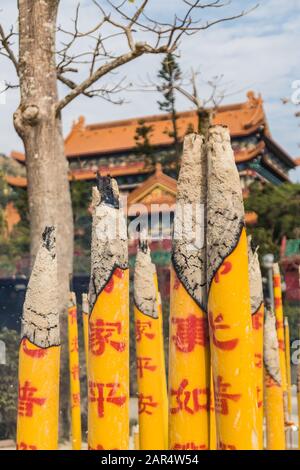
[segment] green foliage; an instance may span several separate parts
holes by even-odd
[[[261,256],[267,253],[274,253],[278,258],[281,241],[284,235],[288,238],[298,238],[300,227],[300,184],[285,183],[281,185],[275,186],[270,184],[262,185],[258,183],[254,183],[250,188],[250,194],[245,203],[245,207],[247,211],[254,211],[258,216],[258,222],[256,226],[248,230],[252,236],[254,243],[260,246],[260,254]]]
[[[0,385],[0,439],[15,439],[16,421],[16,413],[18,390],[18,365],[19,335],[15,331],[4,328],[0,332],[0,341],[5,344],[6,356],[6,363],[0,365],[0,378],[1,376]]]
[[[168,135],[174,140],[175,150],[175,155],[177,158],[177,165],[179,165],[180,149],[181,149],[178,132],[177,123],[175,85],[181,80],[182,74],[179,65],[176,61],[175,57],[172,53],[168,53],[163,59],[160,71],[158,73],[158,78],[160,83],[157,88],[162,94],[164,99],[163,101],[158,101],[159,108],[160,110],[171,114],[172,124],[172,131],[168,132]]]

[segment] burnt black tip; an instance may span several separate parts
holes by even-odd
[[[52,234],[55,230],[54,226],[46,226],[42,235],[43,245],[48,251],[51,251],[55,244],[55,236],[52,237]]]
[[[148,241],[147,239],[143,239],[139,238],[139,248],[142,252],[146,254],[148,251],[148,246],[149,248]]]
[[[119,209],[119,195],[114,192],[112,182],[113,181],[111,177],[110,176],[106,176],[102,177],[98,172],[97,177],[97,183],[98,189],[101,195],[101,198],[104,203],[113,207],[117,209]]]

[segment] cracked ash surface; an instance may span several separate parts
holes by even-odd
[[[42,241],[36,257],[28,285],[23,309],[22,326],[22,337],[26,337],[34,344],[42,348],[46,348],[60,344],[59,322],[58,299],[57,263],[56,252],[55,227],[46,227],[42,237]]]
[[[158,318],[158,309],[154,279],[155,267],[152,263],[150,249],[147,244],[143,247],[140,247],[137,253],[134,274],[134,301],[137,308],[144,314],[153,318]]]
[[[253,251],[251,244],[251,238],[249,235],[248,240],[248,247],[249,269],[250,296],[251,310],[251,315],[255,314],[259,309],[263,301],[263,294],[262,279],[257,249]]]
[[[177,187],[177,193],[172,254],[172,262],[177,275],[180,280],[187,291],[200,307],[206,310],[206,249],[204,241],[204,221],[199,212],[200,204],[204,209],[206,200],[206,155],[203,136],[195,134],[191,134],[185,137],[182,161]],[[195,235],[203,240],[202,244],[195,243]]]
[[[215,274],[222,264],[225,258],[229,256],[236,246],[239,240],[244,223],[244,210],[242,194],[239,175],[235,162],[234,155],[231,145],[228,127],[214,126],[209,129],[207,148],[208,174],[207,209],[207,282],[209,287]]]
[[[128,269],[128,257],[127,234],[126,223],[124,215],[122,211],[119,207],[119,192],[117,182],[109,177],[100,178],[99,184],[99,188],[93,187],[92,206],[93,221],[92,226],[91,261],[91,274],[88,297],[89,305],[89,312],[91,313],[98,297],[110,279],[115,269],[118,267],[122,269]]]
[[[264,365],[268,373],[278,385],[281,385],[281,375],[280,368],[279,351],[279,347],[276,328],[276,319],[274,314],[271,310],[267,308],[265,312],[264,333]]]

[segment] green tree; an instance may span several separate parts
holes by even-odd
[[[0,374],[1,378],[0,385],[0,414],[1,418],[0,425],[0,439],[15,439],[16,423],[16,413],[18,390],[18,361],[19,339],[18,332],[4,328],[0,332],[0,342],[5,348],[5,363],[0,365]]]
[[[137,154],[143,156],[145,161],[146,168],[153,169],[156,160],[154,150],[152,145],[150,141],[152,134],[153,130],[153,126],[148,126],[145,120],[142,119],[138,121],[139,126],[136,128],[136,132],[134,137],[136,144],[136,148]]]
[[[179,163],[180,151],[180,142],[177,123],[176,101],[175,90],[175,86],[180,82],[182,75],[179,65],[176,61],[174,54],[168,52],[162,62],[161,68],[158,73],[158,78],[160,82],[157,88],[163,95],[164,99],[163,101],[158,101],[159,109],[163,111],[171,114],[172,127],[172,131],[167,134],[174,140],[175,152],[178,164]]]
[[[255,227],[247,229],[253,238],[254,243],[260,246],[260,254],[261,256],[267,253],[274,253],[278,258],[281,241],[284,236],[288,238],[298,238],[300,226],[300,184],[285,183],[277,186],[269,184],[265,185],[254,183],[250,188],[250,194],[245,203],[245,207],[247,211],[254,211],[258,216],[258,221]]]

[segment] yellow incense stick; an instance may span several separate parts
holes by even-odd
[[[134,298],[135,304],[134,309],[136,336],[136,349],[137,371],[138,394],[139,406],[139,446],[140,450],[166,450],[165,419],[165,408],[166,404],[165,400],[166,392],[163,388],[166,386],[165,375],[165,370],[161,348],[162,347],[161,334],[161,322],[159,319],[157,288],[155,281],[155,268],[151,262],[150,251],[146,242],[142,242],[137,254],[134,278]]]
[[[285,317],[284,320],[285,343],[285,345],[286,365],[287,377],[287,391],[288,405],[288,409],[289,419],[291,419],[292,411],[292,400],[291,379],[291,365],[290,344],[290,339],[289,324],[288,317]]]
[[[282,301],[281,278],[280,273],[279,266],[276,262],[273,266],[273,274],[274,296],[274,304],[276,320],[276,327],[279,346],[279,350],[280,364],[282,385],[285,420],[287,423],[288,419],[288,407],[287,384],[287,376],[286,363],[285,348],[284,325],[284,321]]]
[[[93,204],[92,250],[91,257],[92,262],[89,295],[90,314],[89,319],[88,387],[88,435],[89,449],[94,450],[126,450],[129,446],[129,282],[127,236],[125,218],[119,206],[119,196],[117,183],[109,178],[99,178],[99,188],[93,188]]]
[[[281,376],[279,352],[279,348],[274,315],[268,308],[265,313],[264,334],[264,405],[266,420],[267,444],[267,450],[284,450],[285,448],[284,410],[283,405],[283,396],[281,382]]]
[[[244,209],[239,177],[230,142],[230,136],[227,128],[217,126],[210,128],[208,142],[208,180],[207,225],[207,268],[209,292],[208,302],[212,364],[214,383],[218,449],[231,450],[255,450],[259,448],[259,442],[257,422],[257,398],[255,372],[253,357],[254,349],[251,317],[248,266],[247,241],[244,225]]]
[[[252,250],[251,243],[251,237],[248,237],[249,274],[251,310],[254,344],[254,359],[256,375],[257,404],[258,406],[258,420],[257,427],[258,431],[259,449],[263,451],[263,419],[264,415],[263,410],[263,335],[264,313],[264,308],[262,282],[261,272],[259,263],[257,250]]]
[[[217,450],[217,439],[216,424],[215,405],[214,394],[214,390],[213,377],[212,370],[211,368],[210,389],[210,447],[209,445],[210,450]]]
[[[206,157],[203,137],[195,134],[191,134],[185,137],[183,155],[177,189],[177,194],[172,257],[171,280],[170,319],[169,372],[169,448],[179,450],[209,450],[210,366],[208,328],[208,321],[206,311],[206,254],[203,239],[204,222],[203,217],[203,207],[206,197]]]
[[[34,265],[28,286],[23,310],[22,327],[22,337],[19,355],[19,389],[17,427],[17,450],[56,450],[58,446],[59,389],[60,338],[59,329],[57,265],[55,242],[55,227],[46,227]]]
[[[82,294],[82,316],[83,324],[84,344],[85,352],[86,368],[88,371],[88,337],[89,333],[88,333],[89,313],[89,307],[87,294],[83,293],[85,294]]]
[[[161,296],[159,291],[158,282],[157,272],[155,266],[153,265],[155,271],[154,274],[154,281],[156,289],[157,299],[158,314],[159,326],[159,340],[160,342],[159,349],[161,356],[160,360],[162,373],[162,396],[164,417],[163,422],[164,420],[164,448],[168,450],[168,396],[167,385],[166,368],[165,357],[164,342],[163,319],[163,314]]]
[[[77,312],[76,299],[75,293],[71,291],[70,296],[68,312],[68,335],[69,357],[70,387],[71,420],[72,448],[74,450],[81,450],[81,418],[80,395],[80,375],[79,360],[78,337]]]

